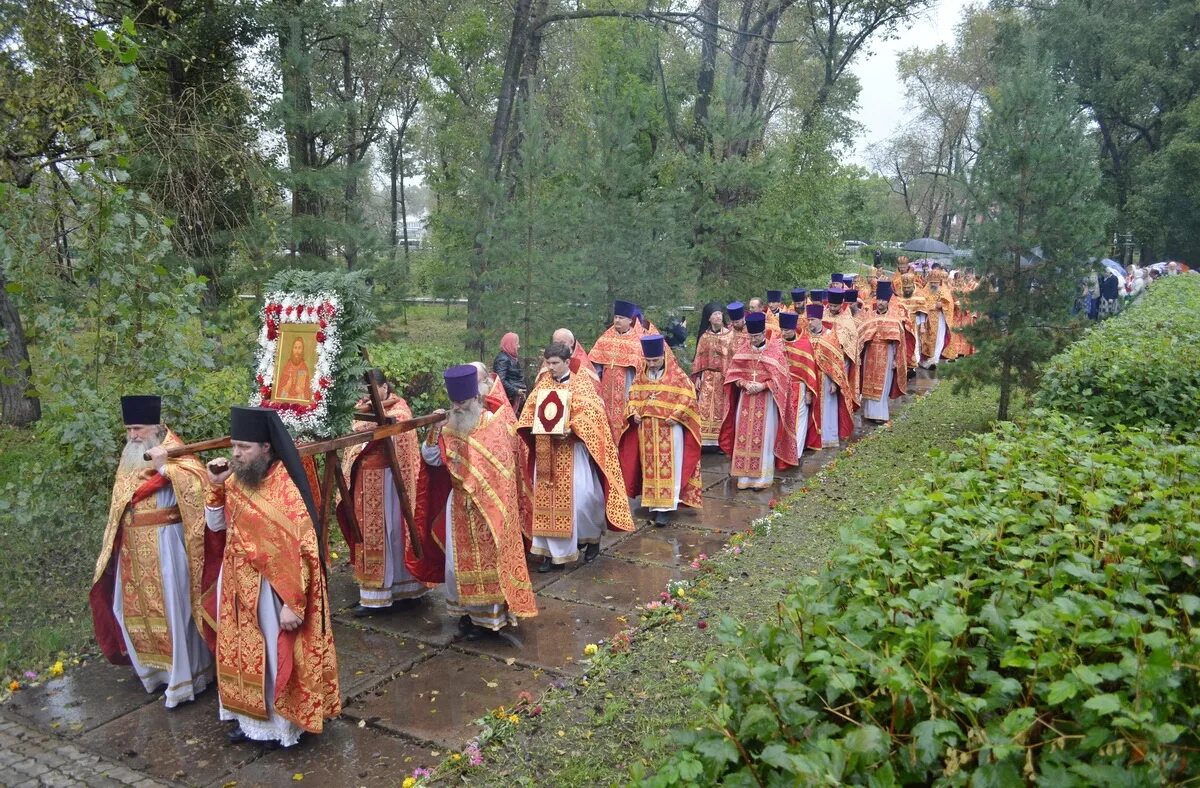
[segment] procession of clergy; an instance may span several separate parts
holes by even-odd
[[[836,273],[828,288],[808,291],[767,291],[765,308],[759,299],[705,307],[690,376],[633,302],[616,301],[611,325],[587,353],[566,328],[556,331],[518,415],[498,378],[480,362],[452,367],[443,374],[451,408],[422,440],[415,431],[352,447],[341,458],[350,489],[337,508],[361,597],[354,616],[404,608],[439,584],[465,638],[491,637],[537,611],[526,555],[540,556],[539,573],[596,558],[604,530],[634,531],[635,502],[661,527],[679,506],[701,508],[700,456],[704,446],[720,447],[741,490],[770,486],[776,470],[797,465],[804,450],[835,446],[852,435],[855,414],[878,423],[889,420],[889,400],[901,396],[914,371],[972,351],[957,329],[972,319],[955,295],[976,285],[966,277],[950,280],[939,266],[919,276],[902,257],[894,277],[877,270],[862,283]],[[296,447],[275,410],[234,406],[230,417],[231,459],[206,466],[193,455],[167,456],[183,442],[162,423],[160,398],[148,395],[121,398],[127,435],[90,597],[97,642],[110,662],[131,665],[148,693],[164,688],[167,709],[192,700],[216,679],[220,719],[230,721],[229,741],[289,747],[342,711],[323,548],[313,527],[318,521],[313,490]],[[407,404],[375,370],[388,417],[411,419]],[[404,500],[415,503],[406,523]]]

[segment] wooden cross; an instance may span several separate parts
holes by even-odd
[[[371,370],[365,375],[372,411],[355,413],[354,420],[374,422],[375,428],[320,441],[297,444],[296,448],[302,458],[323,454],[325,463],[320,491],[321,499],[316,526],[319,544],[325,548],[328,536],[327,526],[334,484],[344,500],[350,501],[350,490],[339,460],[338,451],[349,446],[381,440],[383,441],[403,516],[407,524],[411,545],[415,555],[421,558],[421,548],[413,515],[413,508],[404,489],[398,455],[391,440],[393,436],[445,420],[446,414],[433,414],[403,421],[387,416],[378,384],[374,380]],[[218,438],[175,447],[166,451],[169,458],[230,447],[231,442],[229,435]],[[352,508],[349,504],[346,508],[348,522],[354,535],[361,539],[361,532]]]

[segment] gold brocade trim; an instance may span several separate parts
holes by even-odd
[[[671,424],[664,421],[652,418],[643,420],[640,425],[638,434],[642,468],[642,506],[649,508],[673,507],[676,503],[674,486],[676,462],[682,460],[675,457]]]
[[[765,443],[765,435],[767,398],[772,396],[769,391],[763,391],[753,395],[743,391],[738,400],[738,413],[730,475],[734,477],[760,478],[764,476],[762,459]]]
[[[573,439],[557,439],[550,436],[540,435],[534,437],[536,474],[533,492],[533,536],[563,538],[571,535],[573,528]]]
[[[725,415],[725,395],[723,379],[724,373],[720,371],[707,370],[701,374],[697,390],[698,401],[697,406],[702,441],[715,441],[719,438],[721,426]]]
[[[135,510],[132,517],[127,524],[132,527],[157,527],[181,522],[179,506],[172,506],[151,510]]]
[[[219,670],[219,691],[223,704],[252,716],[265,714],[264,688],[257,680],[265,673],[265,644],[257,614],[260,587],[265,579],[273,593],[301,619],[301,625],[284,642],[291,642],[292,672],[285,683],[276,685],[272,708],[281,717],[312,733],[322,732],[323,721],[340,713],[341,705],[336,658],[323,571],[320,565],[317,541],[303,498],[282,463],[274,463],[259,488],[246,488],[235,478],[227,482],[226,520],[229,525],[222,573],[216,658]]]
[[[488,461],[498,473],[507,480],[515,480],[514,469],[506,465],[498,458],[484,445],[469,435],[465,435],[446,428],[446,434],[457,436],[469,446],[472,456],[479,455]],[[461,457],[457,452],[450,452],[456,457]]]
[[[567,386],[572,391],[572,411],[570,415],[570,428],[575,438],[584,444],[591,459],[607,484],[605,512],[609,525],[616,530],[633,531],[634,527],[611,426],[606,417],[605,406],[586,377],[572,375],[565,384],[558,383],[545,376],[539,379],[530,393],[518,424],[518,429],[531,429],[535,409],[528,403],[536,401],[538,391],[545,388]],[[546,492],[539,493],[543,475],[552,469],[549,451],[543,448],[542,457],[538,458],[538,442],[534,440],[534,456],[538,477],[533,493],[535,531],[538,518],[539,500],[546,505]],[[562,533],[550,533],[545,535],[559,537]],[[624,412],[622,412],[622,431],[624,426]],[[545,511],[541,522],[546,523]],[[565,535],[570,534],[569,525]],[[572,506],[568,497],[567,506]]]
[[[123,622],[132,645],[142,662],[153,667],[170,668],[170,656],[172,652],[171,636],[167,622],[162,573],[159,552],[159,533],[157,528],[126,528],[119,553],[122,587]],[[139,513],[152,514],[156,509],[156,495],[139,502],[126,512],[126,522],[135,519]]]

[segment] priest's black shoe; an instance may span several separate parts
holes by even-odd
[[[652,521],[655,527],[664,527],[669,524],[669,516],[667,512],[655,512]]]
[[[227,735],[229,743],[234,744],[244,743],[250,739],[245,732],[239,726],[235,725]]]
[[[586,545],[583,559],[585,563],[591,563],[600,553],[600,547],[599,543],[595,543]]]
[[[543,557],[542,561],[537,570],[538,573],[548,573],[554,569],[554,565],[550,557]]]

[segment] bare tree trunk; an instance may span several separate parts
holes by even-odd
[[[693,138],[698,148],[709,139],[707,127],[708,114],[715,82],[716,61],[718,45],[719,0],[701,0],[698,11],[701,34],[701,53],[699,73],[697,79],[697,95],[693,117]]]
[[[293,241],[292,252],[324,259],[327,254],[326,240],[317,227],[323,212],[321,196],[308,180],[317,165],[316,135],[312,131],[312,98],[311,77],[307,63],[307,36],[302,19],[302,0],[294,0],[289,6],[288,16],[280,21],[277,31],[282,82],[285,138],[287,144],[289,168],[294,176],[291,185],[294,232],[298,237],[298,245]]]
[[[410,239],[407,224],[407,214],[403,149],[403,133],[399,139],[397,150],[398,155],[399,191],[399,200],[404,257],[405,263],[403,271],[403,275],[406,283],[409,274],[410,252]]]
[[[1003,421],[1007,421],[1009,417],[1009,410],[1011,398],[1012,384],[1012,372],[1010,362],[1006,360],[1002,362],[999,386],[998,420]]]
[[[495,118],[485,154],[484,171],[494,187],[501,185],[514,107],[528,43],[533,0],[517,0],[501,81],[497,97]],[[495,188],[485,188],[478,208],[476,224],[477,230],[468,279],[467,329],[466,350],[474,352],[481,359],[484,352],[484,340],[487,324],[480,299],[488,269],[488,234],[495,212],[496,195]]]
[[[393,250],[393,259],[395,259],[395,250],[398,245],[397,213],[398,207],[399,154],[398,133],[394,130],[389,136],[386,145],[388,157],[390,193],[389,207],[390,223],[389,243]]]
[[[347,231],[344,238],[343,254],[348,270],[353,270],[357,261],[358,252],[354,229],[359,224],[358,207],[358,177],[356,165],[360,156],[358,140],[358,118],[353,70],[351,41],[348,34],[342,36],[342,97],[346,113],[345,182],[344,191],[343,216]],[[352,0],[346,0],[347,9],[352,5]]]
[[[26,427],[41,418],[40,400],[35,396],[31,396],[31,368],[26,339],[18,310],[7,291],[7,280],[0,269],[0,331],[6,340],[0,345],[0,423],[18,427]]]

